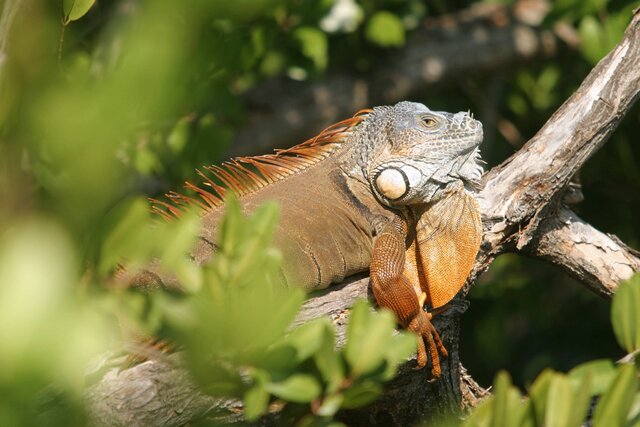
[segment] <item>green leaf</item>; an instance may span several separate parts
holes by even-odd
[[[529,417],[534,420],[534,425],[541,425],[545,417],[546,406],[549,399],[547,399],[550,385],[554,376],[557,375],[552,369],[547,369],[540,373],[530,388],[529,393],[530,398],[527,412]]]
[[[620,284],[612,299],[611,318],[613,327],[616,338],[618,342],[626,351],[630,353],[640,349],[640,274],[636,274],[630,279]]]
[[[275,376],[287,376],[292,374],[297,367],[296,361],[297,355],[297,350],[287,343],[278,343],[266,350],[256,362],[257,366],[267,370]]]
[[[493,387],[495,399],[493,405],[493,411],[491,423],[491,427],[508,427],[518,425],[522,411],[525,408],[521,404],[521,397],[519,392],[511,384],[510,376],[507,372],[501,371],[496,377]]]
[[[555,374],[551,378],[548,390],[545,420],[544,425],[548,427],[580,427],[586,416],[590,401],[590,376],[582,377],[586,383],[573,385],[571,380],[568,376],[561,374]]]
[[[328,60],[328,43],[326,34],[316,28],[310,27],[299,27],[293,32],[293,36],[300,44],[302,54],[311,60],[318,71],[322,71],[326,68]]]
[[[327,397],[323,400],[321,405],[317,412],[317,415],[323,417],[332,417],[340,408],[344,400],[344,396],[341,394],[335,394]]]
[[[303,291],[299,289],[291,289],[278,295],[270,300],[271,305],[267,307],[257,307],[262,310],[266,309],[266,313],[262,316],[263,320],[260,325],[258,318],[251,326],[255,331],[249,335],[253,335],[256,343],[262,343],[267,346],[283,335],[288,327],[294,319],[296,314],[304,301],[305,295]],[[268,307],[279,307],[274,312]],[[251,302],[258,305],[260,300],[255,300]],[[255,337],[257,331],[259,331],[260,337]],[[240,316],[242,319],[242,310],[240,309]],[[254,313],[260,313],[257,309]]]
[[[244,236],[242,234],[242,228],[246,221],[239,204],[237,197],[233,192],[230,191],[225,194],[225,213],[222,218],[219,225],[219,237],[220,251],[226,254],[232,254],[235,252],[235,248],[241,241]]]
[[[376,382],[370,381],[365,381],[354,384],[343,393],[344,399],[342,404],[342,408],[351,409],[363,406],[372,402],[380,396],[382,392],[382,386]]]
[[[245,388],[244,381],[238,370],[231,366],[222,364],[207,364],[201,375],[198,375],[197,381],[203,385],[202,390],[206,393],[214,396],[223,397],[243,398],[243,393],[249,392]],[[257,393],[255,390],[253,393]],[[258,396],[253,396],[257,398]]]
[[[313,355],[322,346],[327,322],[327,318],[319,318],[305,324],[295,329],[285,340],[285,342],[290,344],[297,350],[296,358],[296,362],[300,363]]]
[[[191,117],[187,116],[177,121],[167,138],[167,144],[173,154],[177,154],[182,152],[187,143],[189,137],[192,119]]]
[[[573,385],[574,393],[572,409],[570,417],[566,425],[569,426],[575,426],[577,427],[582,426],[589,411],[593,394],[591,392],[593,382],[592,377],[588,375],[582,384]]]
[[[259,206],[254,212],[250,218],[239,221],[248,225],[237,231],[236,252],[231,252],[232,255],[236,255],[236,261],[233,273],[229,279],[232,285],[243,280],[246,282],[250,276],[248,272],[251,271],[255,274],[261,275],[260,267],[268,254],[265,250],[272,238],[279,216],[280,209],[276,202],[268,202]]]
[[[601,359],[588,362],[580,365],[572,369],[567,375],[577,384],[585,384],[587,377],[590,377],[590,395],[599,395],[604,393],[610,385],[616,374],[616,369],[612,361],[608,359]]]
[[[141,198],[137,198],[126,208],[126,212],[104,241],[102,249],[102,256],[100,262],[100,273],[105,275],[121,261],[123,256],[130,256],[140,244],[140,243],[130,238],[137,235],[148,226],[149,214],[149,206],[147,202]]]
[[[469,415],[465,421],[463,425],[466,427],[489,427],[491,422],[493,406],[494,405],[495,397],[491,396],[478,405]]]
[[[395,322],[393,315],[388,311],[372,312],[366,300],[360,300],[353,307],[347,330],[348,339],[345,350],[345,356],[351,368],[353,377],[357,377],[368,373],[378,368],[384,360],[394,328]]]
[[[288,401],[299,403],[306,403],[311,401],[319,396],[321,392],[321,388],[317,380],[313,376],[306,374],[294,374],[285,380],[280,382],[272,382],[268,383],[266,389],[274,395]]]
[[[272,77],[276,75],[281,72],[285,65],[286,59],[285,55],[281,52],[276,50],[271,50],[265,54],[261,61],[259,69],[262,75],[266,77]]]
[[[637,373],[634,365],[630,364],[623,364],[618,367],[618,373],[616,377],[605,394],[601,398],[596,408],[593,419],[593,427],[620,427],[624,426],[638,386]]]
[[[570,381],[562,375],[556,374],[551,379],[547,395],[547,401],[545,417],[545,426],[552,427],[567,427],[572,409],[572,389]]]
[[[345,374],[345,369],[343,360],[340,353],[335,350],[335,334],[333,324],[325,318],[326,324],[323,335],[321,338],[321,345],[314,356],[314,360],[326,384],[326,393],[334,393],[341,387]]]
[[[412,333],[406,332],[402,332],[392,336],[389,343],[385,357],[387,364],[383,377],[384,380],[388,380],[394,376],[399,364],[404,363],[410,356],[416,352],[417,348],[417,343],[416,336]]]
[[[603,52],[603,40],[604,34],[602,26],[595,17],[588,15],[582,19],[578,28],[581,41],[580,50],[584,58],[593,64],[597,63],[606,52]]]
[[[63,0],[63,24],[66,25],[71,21],[77,20],[86,14],[96,1],[94,0]]]
[[[571,376],[558,373],[548,369],[542,372],[537,378],[529,390],[530,398],[526,405],[520,427],[531,426],[580,426],[586,415],[592,394],[592,373],[588,367],[586,369],[578,370]]]
[[[268,374],[263,371],[256,371],[251,374],[254,381],[253,385],[245,392],[243,400],[244,402],[244,416],[249,421],[255,420],[266,412],[269,400],[269,394],[267,391],[266,386],[268,379]]]
[[[627,424],[629,426],[636,426],[640,425],[640,393],[636,393],[630,410],[628,419]]]
[[[382,11],[376,13],[371,17],[366,26],[365,35],[369,41],[382,47],[399,47],[404,45],[405,41],[405,31],[402,21],[395,15],[386,11]]]
[[[527,102],[520,94],[514,94],[509,94],[507,98],[507,104],[510,110],[514,113],[520,116],[524,116],[528,113],[529,109]]]

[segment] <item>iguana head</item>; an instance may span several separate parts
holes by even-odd
[[[375,108],[358,128],[358,136],[362,145],[359,162],[363,172],[373,191],[381,202],[390,206],[408,205],[432,201],[444,194],[449,187],[462,184],[469,187],[479,180],[482,172],[478,147],[483,138],[482,125],[467,112],[452,113],[432,111],[421,103],[401,102],[394,106]]]

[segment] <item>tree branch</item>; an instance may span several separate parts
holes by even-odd
[[[543,128],[518,153],[485,175],[479,197],[485,230],[483,244],[469,283],[500,253],[511,250],[541,257],[572,273],[601,295],[610,295],[618,281],[640,268],[638,253],[611,237],[597,231],[560,205],[560,197],[570,178],[608,138],[633,102],[637,99],[640,87],[640,15],[637,11],[622,40],[614,50],[596,66],[573,96],[554,114]],[[101,425],[179,425],[204,414],[213,418],[218,410],[226,410],[227,421],[241,420],[238,403],[214,400],[198,393],[182,370],[163,359],[150,361],[119,373],[112,370],[98,383],[89,388],[87,395],[94,423]],[[382,398],[364,410],[347,412],[340,415],[351,425],[406,425],[433,418],[468,405],[472,406],[486,393],[465,374],[458,360],[458,335],[460,314],[467,305],[457,297],[452,309],[435,320],[451,356],[444,361],[442,379],[428,384],[425,372],[412,370],[413,361],[402,367],[398,375],[386,388]],[[330,288],[312,297],[306,304],[296,322],[302,322],[320,315],[329,315],[336,325],[339,336],[343,338],[346,313],[355,298],[368,296],[368,279],[359,278]]]
[[[534,238],[526,252],[533,256],[541,258],[563,269],[594,292],[604,297],[610,297],[620,282],[631,277],[634,272],[640,271],[640,253],[630,248],[613,235],[604,234],[585,222],[573,212],[567,208],[561,208],[556,214],[542,220]]]
[[[483,187],[478,196],[485,229],[482,251],[477,261],[476,275],[485,268],[499,254],[508,250],[523,250],[531,241],[545,218],[554,214],[555,205],[571,178],[594,152],[606,142],[640,93],[640,14],[636,10],[621,42],[604,58],[593,69],[573,95],[558,109],[540,131],[520,150],[500,165],[494,168],[483,177]]]

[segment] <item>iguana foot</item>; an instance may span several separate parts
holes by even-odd
[[[422,369],[427,365],[428,359],[431,359],[431,379],[434,380],[441,376],[440,357],[448,357],[448,353],[437,331],[431,322],[432,314],[424,311],[420,311],[407,326],[407,329],[412,331],[418,335],[417,365],[416,369]]]

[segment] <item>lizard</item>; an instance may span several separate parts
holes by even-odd
[[[210,174],[198,171],[204,182],[201,187],[188,182],[184,185],[198,196],[192,197],[173,192],[167,194],[171,202],[155,200],[153,210],[168,219],[180,215],[186,205],[196,205],[201,211],[202,226],[191,257],[198,265],[207,262],[216,253],[217,227],[224,210],[223,198],[226,191],[233,191],[247,213],[268,200],[277,200],[282,207],[274,244],[283,252],[282,279],[288,286],[300,286],[310,291],[324,288],[350,275],[369,270],[371,286],[377,305],[393,311],[400,326],[418,335],[417,368],[424,368],[431,359],[431,378],[441,376],[440,356],[447,357],[447,351],[431,321],[433,316],[425,307],[437,310],[451,300],[465,283],[480,246],[482,231],[479,209],[474,196],[482,171],[479,147],[483,137],[482,124],[470,114],[432,111],[423,104],[404,101],[394,105],[362,110],[350,118],[337,123],[302,144],[267,155],[237,158],[217,166],[206,167]],[[175,280],[161,272],[161,266],[151,265],[141,271],[126,273],[129,285],[148,287],[177,287]]]

